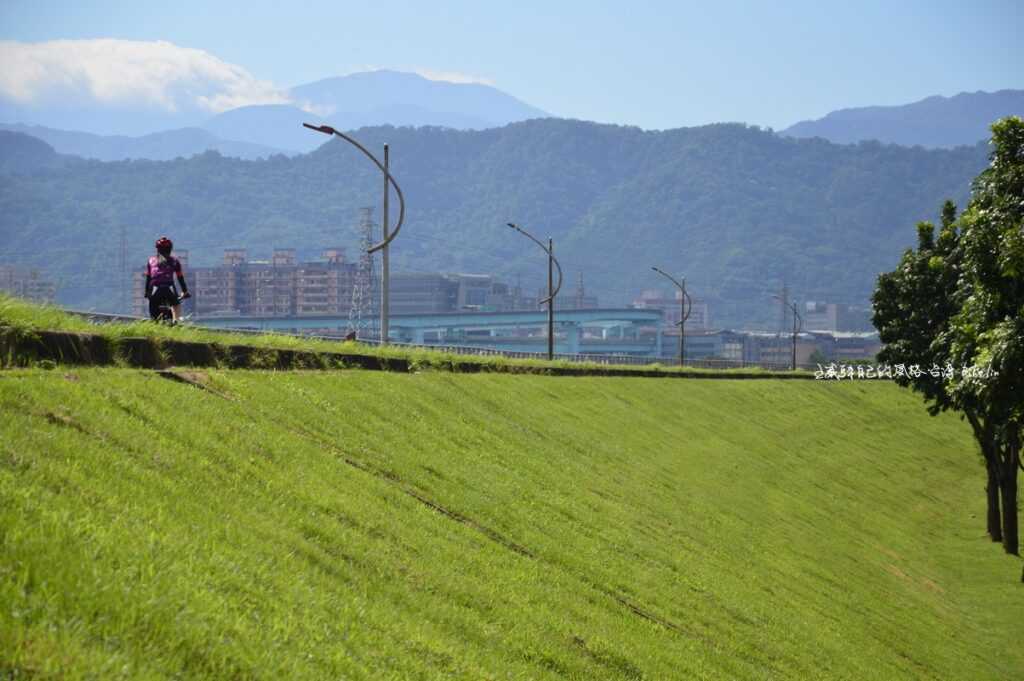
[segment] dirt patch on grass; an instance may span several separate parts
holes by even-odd
[[[681,626],[646,609],[618,594],[613,592],[607,592],[612,598],[635,614],[649,621],[656,623],[663,627],[685,635],[692,635],[702,639],[703,637],[688,631]]]
[[[573,645],[580,649],[592,660],[600,666],[628,679],[639,680],[646,678],[641,669],[619,652],[589,645],[586,640],[578,636],[573,636],[572,641]]]
[[[204,372],[192,370],[168,369],[155,371],[157,375],[163,378],[192,386],[210,393],[227,400],[234,401],[235,398],[213,387],[208,374]]]
[[[909,581],[912,579],[899,568],[896,566],[888,563],[885,567],[886,571],[901,579]]]
[[[534,554],[528,549],[508,539],[499,533],[455,511],[449,509],[423,496],[411,488],[405,487],[404,492],[434,510],[451,519],[473,528],[506,548],[526,557],[535,558]]]
[[[303,428],[292,426],[287,429],[314,442],[332,452],[350,466],[396,485],[406,494],[446,517],[472,528],[486,536],[493,541],[518,554],[530,558],[535,558],[535,554],[525,547],[511,540],[494,530],[425,496],[410,485],[395,472],[381,468],[365,461],[356,460],[330,442],[325,440],[315,433],[310,432]]]
[[[70,416],[50,411],[46,411],[43,416],[51,424],[60,426],[70,428],[84,434],[91,434],[85,427],[75,421]]]

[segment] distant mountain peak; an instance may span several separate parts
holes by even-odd
[[[840,144],[849,144],[867,140],[874,140],[906,146],[922,146],[928,148],[947,148],[974,144],[989,137],[989,127],[994,121],[1009,115],[1024,115],[1024,90],[1003,89],[995,92],[962,92],[949,97],[934,95],[909,104],[894,106],[869,106],[843,109],[832,112],[817,120],[802,121],[784,130],[780,134],[793,137],[821,137]]]
[[[324,142],[324,138],[302,128],[300,123],[315,120],[345,130],[384,125],[420,127],[427,126],[472,130],[502,127],[510,123],[537,118],[550,118],[549,114],[489,85],[478,83],[463,83],[431,79],[416,73],[382,69],[326,78],[292,88],[288,97],[316,113],[309,113],[293,105],[271,105],[249,106],[225,112],[209,120],[203,127],[223,138],[303,152],[311,151]]]

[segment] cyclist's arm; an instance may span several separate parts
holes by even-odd
[[[148,299],[150,297],[151,283],[151,276],[147,269],[145,279],[144,298]]]
[[[179,260],[177,265],[176,272],[177,279],[182,291],[182,296],[187,297],[189,296],[189,294],[182,267]]]

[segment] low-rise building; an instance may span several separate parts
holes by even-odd
[[[869,332],[872,328],[870,320],[870,310],[844,304],[807,301],[802,312],[803,324],[803,329],[810,331],[821,331],[844,332],[848,331]]]
[[[458,296],[458,284],[449,277],[440,273],[395,273],[390,280],[389,300],[391,314],[430,314],[446,312],[454,310]]]
[[[711,360],[724,360],[749,364],[764,364],[790,366],[793,358],[793,339],[791,334],[726,330],[695,330],[691,332],[688,326],[685,338],[685,352],[687,361]],[[859,360],[873,361],[881,347],[877,332],[801,332],[796,337],[796,361],[798,365],[812,366],[818,361],[842,363]],[[679,336],[678,327],[663,331],[661,356],[668,362],[678,359]]]
[[[394,273],[390,280],[390,314],[431,314],[445,312],[497,312],[521,309],[522,302],[517,289],[496,280],[492,275],[459,273]]]
[[[55,282],[47,277],[43,272],[35,268],[7,265],[0,265],[0,291],[22,298],[42,303],[52,304],[55,300],[57,286]]]
[[[649,289],[641,292],[640,296],[632,302],[632,307],[640,309],[659,309],[663,312],[664,326],[669,327],[678,326],[682,313],[682,291],[676,290],[673,296],[666,295],[664,291],[657,289]],[[689,316],[686,320],[686,330],[706,330],[711,328],[710,324],[709,307],[706,302],[694,297],[690,294]]]

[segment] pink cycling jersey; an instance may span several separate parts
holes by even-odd
[[[179,260],[171,255],[162,259],[158,256],[151,256],[148,260],[146,273],[150,278],[150,286],[166,286],[173,285],[175,275],[181,273],[182,268]]]

